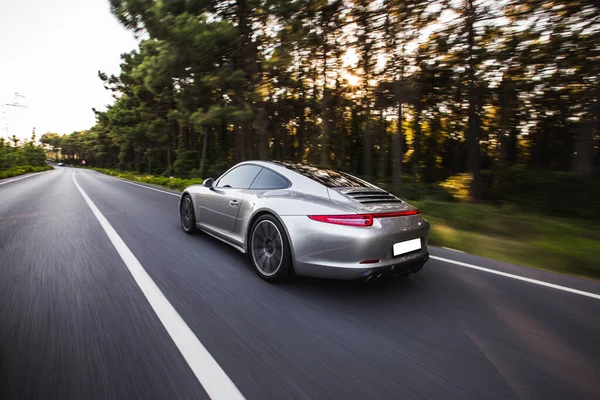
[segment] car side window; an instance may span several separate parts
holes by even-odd
[[[254,165],[243,165],[233,169],[221,178],[220,179],[217,184],[217,187],[224,188],[248,189],[259,172],[262,167]]]
[[[278,174],[265,168],[263,168],[258,175],[249,189],[264,190],[283,189],[289,187],[289,182],[284,178]]]

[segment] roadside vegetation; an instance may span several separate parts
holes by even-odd
[[[25,174],[28,173],[40,172],[53,169],[51,166],[47,165],[38,167],[29,165],[22,165],[20,166],[12,167],[8,169],[4,170],[0,170],[0,179],[3,179]]]
[[[513,205],[495,206],[480,204],[452,203],[433,200],[411,201],[431,223],[430,244],[454,249],[515,264],[600,280],[600,225],[587,220],[554,217],[526,211]]]
[[[103,168],[90,168],[96,171],[112,176],[149,184],[156,185],[175,190],[181,191],[186,187],[193,184],[203,184],[203,179],[186,179],[171,177],[158,176],[135,174],[131,172],[121,172],[114,170]]]
[[[571,173],[534,170],[520,167],[499,171],[489,171],[481,178],[484,182],[483,201],[474,203],[468,192],[472,177],[467,174],[454,175],[438,184],[425,185],[405,184],[402,198],[419,208],[423,215],[431,222],[430,243],[436,245],[511,263],[599,280],[600,274],[600,205],[596,200],[600,194],[600,180],[596,177],[590,179]],[[392,189],[385,184],[380,185],[387,189]]]
[[[17,138],[13,136],[10,141],[6,141],[4,138],[0,138],[0,179],[7,178],[33,172],[39,172],[52,169],[53,168],[45,163],[46,157],[45,152],[41,146],[35,144],[35,133],[30,140],[22,143]]]

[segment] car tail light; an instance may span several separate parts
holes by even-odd
[[[360,261],[359,264],[370,264],[379,263],[380,261],[380,259],[371,259],[373,260],[368,260]]]
[[[373,218],[383,218],[405,216],[419,214],[419,209],[414,210],[395,212],[371,214],[362,214],[340,215],[310,215],[309,218],[316,221],[340,225],[351,226],[366,227],[373,226]]]
[[[373,217],[369,215],[351,214],[353,215],[315,215],[309,216],[309,218],[316,221],[334,224],[340,225],[365,227],[368,226],[372,226],[373,222]]]
[[[419,214],[419,210],[417,208],[413,210],[396,212],[384,213],[373,214],[373,218],[383,218],[392,217],[407,216],[412,215]]]

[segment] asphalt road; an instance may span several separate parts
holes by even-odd
[[[243,255],[208,235],[184,235],[178,222],[177,196],[137,186],[87,170],[61,168],[9,183],[0,182],[0,399],[208,399],[207,392],[195,374],[77,187],[72,176],[110,224],[185,323],[246,399],[600,399],[600,299],[478,270],[432,258],[420,273],[405,279],[362,287],[351,283],[303,278],[275,286],[259,279]],[[520,267],[433,247],[431,255],[599,295],[600,284],[541,271]]]

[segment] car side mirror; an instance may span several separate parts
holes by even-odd
[[[213,178],[209,178],[203,181],[203,185],[206,187],[211,188],[213,187],[214,180]]]

